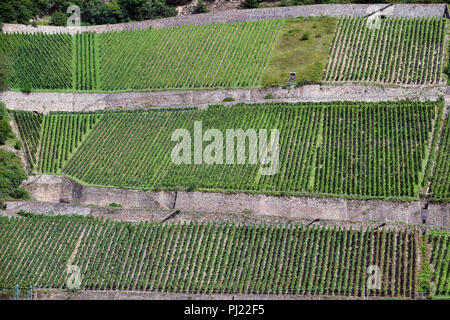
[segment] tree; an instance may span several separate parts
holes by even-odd
[[[257,8],[259,5],[259,1],[257,0],[244,0],[243,4],[241,5],[245,8]]]
[[[61,12],[55,12],[51,17],[51,23],[56,26],[66,26],[67,22],[67,15]]]
[[[164,1],[158,0],[148,0],[141,9],[139,13],[139,16],[140,20],[151,19],[155,19],[167,17],[176,16],[178,11],[174,8],[166,5]]]
[[[18,23],[27,24],[32,17],[40,12],[39,8],[30,0],[0,0],[0,21],[7,22],[14,22]]]
[[[193,13],[196,14],[203,13],[207,13],[208,11],[208,10],[205,4],[202,0],[199,0],[196,7],[194,9]]]

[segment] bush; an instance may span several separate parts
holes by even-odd
[[[227,98],[223,99],[223,102],[230,102],[235,101],[235,99],[231,97],[225,97]]]
[[[193,12],[194,14],[207,13],[208,11],[208,10],[205,4],[202,0],[199,0],[196,7],[195,7]]]
[[[67,22],[67,15],[61,12],[56,12],[52,14],[51,19],[51,24],[57,26],[66,26]]]
[[[27,176],[22,164],[20,160],[15,153],[0,149],[0,201],[4,200],[5,198],[10,197],[16,199],[28,199],[30,198],[27,192],[23,189],[18,187]]]
[[[9,80],[13,73],[12,63],[11,62],[10,58],[2,54],[1,49],[0,51],[0,92],[5,90],[8,88],[9,84]]]
[[[272,93],[267,93],[269,94],[265,95],[264,99],[275,99],[275,98]]]
[[[144,5],[139,11],[139,18],[143,20],[150,19],[155,19],[168,17],[175,16],[178,14],[177,10],[173,7],[168,6],[161,0],[148,0]]]
[[[21,199],[25,200],[30,199],[29,193],[25,190],[22,188],[16,188],[9,194],[12,198],[17,199]]]
[[[22,146],[22,145],[21,141],[16,141],[15,145],[14,146],[15,149],[17,150],[21,150]]]
[[[310,34],[307,30],[300,39],[302,41],[309,40],[310,38]]]
[[[13,136],[12,130],[10,125],[9,122],[9,118],[7,110],[4,105],[4,104],[0,103],[0,143],[1,145],[5,143],[9,138]]]
[[[257,8],[259,5],[259,1],[257,0],[244,0],[243,5],[242,3],[243,8]]]
[[[166,0],[166,2],[168,5],[177,6],[181,6],[186,4],[192,1],[193,0]]]
[[[22,84],[21,88],[21,92],[28,94],[32,92],[32,88],[31,84],[27,83],[23,84]]]
[[[124,207],[120,204],[115,203],[111,203],[110,202],[109,207],[120,208]]]

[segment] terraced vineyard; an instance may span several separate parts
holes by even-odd
[[[107,112],[90,114],[92,129],[86,136],[78,135],[79,147],[75,149],[76,143],[70,144],[69,134],[74,131],[74,124],[67,126],[63,124],[64,119],[85,119],[86,115],[69,114],[44,116],[44,134],[40,154],[39,171],[47,173],[63,173],[83,183],[93,185],[147,189],[191,189],[303,195],[331,195],[360,198],[391,198],[408,200],[418,198],[430,149],[434,123],[440,113],[442,102],[350,103],[331,103],[261,104],[230,107],[217,106],[202,110],[195,109],[175,110],[157,110],[133,112]],[[202,120],[203,132],[210,128],[216,128],[226,135],[226,129],[279,129],[280,152],[278,173],[271,175],[261,175],[261,169],[271,165],[251,164],[246,155],[244,164],[176,164],[172,162],[171,153],[177,142],[170,140],[174,129],[184,128],[193,133],[194,123]]]
[[[448,115],[445,121],[438,152],[436,164],[431,182],[430,189],[430,193],[432,196],[433,200],[442,201],[450,201],[450,177],[448,173],[450,166],[450,118]]]
[[[328,64],[323,80],[331,82],[369,82],[376,83],[417,85],[418,84],[437,84],[441,82],[441,76],[443,60],[444,41],[446,20],[442,18],[419,18],[409,19],[399,18],[381,19],[379,28],[367,28],[367,19],[361,18],[343,18],[339,22],[336,34],[334,39]]]
[[[72,89],[73,86],[72,81],[73,70],[72,65],[72,36],[68,34],[6,34],[0,33],[0,51],[10,58],[14,71],[9,80],[11,88],[18,89]]]
[[[26,218],[0,218],[0,237],[5,240],[0,242],[0,284],[7,287],[17,283],[22,287],[31,284],[38,288],[64,288],[67,265],[75,265],[81,269],[82,289],[140,290],[172,292],[271,293],[293,293],[298,294],[363,296],[365,291],[367,277],[366,270],[369,265],[378,265],[381,269],[381,289],[368,290],[371,295],[409,297],[415,295],[418,232],[364,229],[356,230],[331,227],[307,227],[299,225],[244,225],[205,223],[181,223],[173,224],[117,222],[90,217],[72,216],[35,216]],[[437,258],[436,269],[448,268],[448,261],[441,265],[444,260]]]
[[[19,131],[21,136],[21,138],[25,145],[26,155],[31,167],[35,166],[37,162],[37,157],[39,145],[41,138],[41,127],[43,116],[39,113],[23,111],[14,111],[10,113],[13,115],[14,120],[20,129]]]
[[[39,89],[113,92],[117,91],[233,88],[250,88],[261,87],[263,78],[268,71],[275,73],[274,78],[280,81],[278,72],[286,76],[285,82],[291,69],[299,70],[302,81],[319,81],[329,43],[319,53],[304,60],[292,57],[299,65],[289,61],[279,64],[290,42],[302,52],[320,41],[321,34],[315,34],[315,40],[290,39],[278,49],[280,35],[287,36],[301,32],[294,28],[283,34],[287,19],[247,22],[184,26],[156,29],[102,33],[62,34],[0,34],[0,49],[13,60],[15,73],[11,80],[13,89]],[[371,29],[366,26],[367,18],[341,18],[339,22],[330,51],[327,67],[323,74],[323,82],[359,82],[416,85],[431,85],[441,83],[441,73],[443,69],[445,18],[429,18],[411,19],[401,18],[383,19],[379,29]],[[281,50],[277,65],[271,69],[271,59],[277,49]],[[308,71],[304,68],[315,70],[313,79],[308,79]],[[324,23],[318,20],[310,25]]]

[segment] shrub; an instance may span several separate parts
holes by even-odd
[[[139,11],[139,18],[143,20],[148,19],[155,19],[167,17],[175,16],[178,14],[177,10],[173,7],[167,6],[163,1],[159,0],[150,0],[145,3],[145,4]]]
[[[22,85],[21,88],[21,92],[28,94],[32,92],[32,87],[30,83],[26,83]]]
[[[57,26],[66,26],[67,20],[67,15],[61,12],[56,12],[52,14],[51,19],[51,24]]]
[[[264,99],[275,99],[275,98],[272,93],[267,93],[269,94],[265,95]]]
[[[115,203],[111,203],[110,202],[109,207],[121,208],[124,207],[120,204]]]
[[[235,101],[235,99],[231,97],[225,97],[227,98],[223,99],[223,102],[230,102]]]
[[[241,5],[245,8],[256,8],[260,5],[259,4],[258,0],[244,0],[243,4]]]
[[[309,40],[310,38],[310,34],[307,30],[300,39],[302,41]]]
[[[21,199],[25,200],[30,199],[29,193],[25,190],[22,188],[17,188],[8,194],[13,198],[16,199]]]
[[[28,193],[24,190],[18,187],[21,183],[27,176],[22,164],[20,160],[15,153],[0,149],[0,201],[7,197],[20,198],[29,198]]]
[[[199,0],[196,7],[195,7],[193,12],[194,14],[207,13],[208,11],[208,10],[205,4],[202,0]]]
[[[181,6],[186,4],[192,1],[193,0],[166,0],[166,2],[168,5],[177,6]]]
[[[15,146],[14,144],[14,148],[17,150],[20,150],[22,148],[22,144],[21,141],[16,141]]]

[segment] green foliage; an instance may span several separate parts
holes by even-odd
[[[11,60],[9,57],[4,54],[2,50],[0,50],[0,92],[5,90],[9,88],[10,80],[12,76],[14,71],[13,70]]]
[[[231,102],[236,100],[232,97],[227,97],[223,99],[223,102]]]
[[[146,2],[139,11],[139,16],[140,20],[155,19],[175,16],[178,14],[177,10],[173,7],[167,6],[163,0],[147,0]]]
[[[14,144],[14,148],[17,150],[20,150],[22,148],[22,144],[21,141],[16,141],[15,146]]]
[[[56,26],[66,26],[67,20],[67,15],[64,13],[60,12],[56,12],[52,14],[51,19],[51,24],[52,24]]]
[[[111,203],[110,202],[109,207],[120,208],[124,207],[120,204],[115,203]]]
[[[10,119],[6,108],[4,104],[0,102],[0,145],[3,145],[9,138],[13,137],[13,135],[11,127],[9,123]]]
[[[257,8],[259,5],[259,1],[257,0],[244,0],[242,4],[242,7],[245,8]]]
[[[25,199],[29,198],[28,193],[24,190],[19,188],[19,186],[23,180],[27,177],[26,173],[21,162],[15,153],[10,152],[0,149],[0,203],[6,198]]]
[[[202,0],[199,0],[196,7],[195,7],[193,12],[194,14],[207,13],[208,11],[208,10],[205,4]]]
[[[311,39],[310,38],[310,34],[309,32],[305,32],[300,39],[301,40],[303,41]]]

